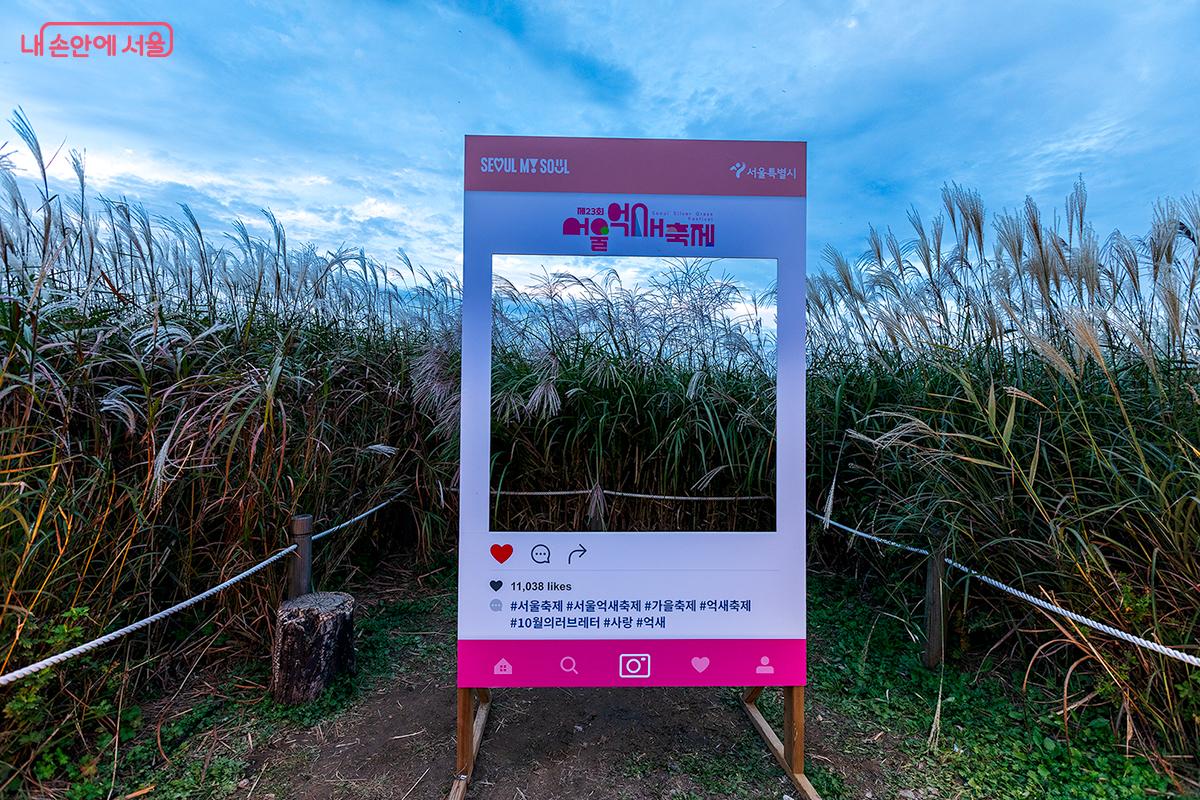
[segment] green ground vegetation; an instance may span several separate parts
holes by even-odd
[[[810,694],[830,716],[823,739],[841,751],[835,764],[810,759],[808,775],[826,800],[852,800],[852,771],[862,762],[888,757],[883,797],[897,798],[905,789],[923,797],[995,798],[1117,800],[1176,795],[1169,780],[1141,755],[1127,755],[1106,717],[1090,709],[1070,716],[1065,726],[1059,713],[1059,698],[1037,686],[1022,692],[1022,669],[1001,675],[1004,665],[952,662],[934,671],[921,666],[922,644],[913,637],[913,622],[888,613],[895,600],[883,593],[864,595],[860,586],[838,577],[820,575],[810,582]],[[422,599],[383,602],[358,618],[359,674],[340,678],[319,701],[295,707],[279,707],[257,689],[268,678],[259,662],[239,662],[219,681],[220,690],[175,713],[155,734],[136,708],[130,715],[113,783],[112,763],[93,764],[90,774],[77,773],[64,798],[106,798],[112,785],[125,794],[153,784],[156,798],[221,798],[235,796],[247,771],[248,741],[336,720],[373,690],[402,675],[449,676],[453,671],[453,636],[413,636],[413,632],[452,630],[454,573],[447,568]],[[786,789],[777,765],[747,723],[731,746],[703,751],[630,757],[620,768],[632,780],[662,773],[686,776],[700,797],[778,798]],[[782,704],[777,693],[765,692],[759,702],[771,723],[782,726]],[[726,712],[742,720],[737,689],[721,690]],[[822,725],[813,715],[809,727]]]

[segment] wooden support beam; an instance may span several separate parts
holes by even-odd
[[[474,707],[472,690],[459,688],[457,692],[456,771],[459,775],[469,775],[473,768],[474,756],[474,750],[472,746]]]
[[[456,764],[456,775],[449,794],[449,800],[463,800],[466,795],[470,779],[481,744],[491,702],[490,691],[486,689],[458,688],[457,693]],[[476,696],[479,702],[475,705]]]
[[[795,774],[804,774],[804,686],[783,687],[784,703],[784,753],[791,772]]]
[[[490,709],[490,699],[484,700],[487,690],[480,690],[479,704],[476,709],[471,735],[471,760],[472,768],[477,758]]]
[[[804,773],[804,686],[784,687],[784,742],[780,739],[762,714],[756,703],[762,688],[749,688],[743,697],[743,706],[751,720],[752,725],[764,740],[772,754],[788,776],[803,800],[822,800]]]

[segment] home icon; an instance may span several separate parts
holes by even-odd
[[[502,658],[494,665],[493,672],[496,675],[512,675],[512,665],[507,660]]]

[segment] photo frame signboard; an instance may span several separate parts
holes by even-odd
[[[803,142],[723,141],[466,136],[464,251],[458,630],[458,686],[802,686],[806,683],[804,339],[806,148]],[[535,408],[544,427],[564,415],[584,415],[584,394],[558,395],[563,359],[552,345],[568,337],[600,348],[616,313],[650,331],[642,338],[623,336],[605,358],[645,359],[689,378],[686,396],[693,399],[721,369],[758,370],[773,379],[774,392],[722,393],[717,407],[735,431],[749,419],[769,421],[765,437],[740,439],[740,452],[674,494],[638,484],[650,472],[578,437],[561,439],[540,454],[513,432]],[[683,473],[700,468],[685,453],[655,465]],[[742,354],[715,359],[708,345]],[[664,450],[649,440],[640,446],[658,458]],[[751,343],[728,350],[731,335]],[[669,324],[683,314],[695,324]]]

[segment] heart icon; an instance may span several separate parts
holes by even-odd
[[[498,591],[503,587],[503,582],[499,580],[493,580],[489,584],[493,591]]]
[[[702,673],[710,666],[710,658],[706,657],[693,657],[691,660],[691,664],[697,673]]]
[[[503,564],[510,558],[513,553],[513,546],[510,544],[499,545],[495,544],[490,547],[490,552],[492,556],[498,563]]]

